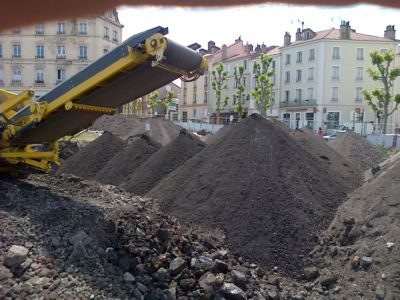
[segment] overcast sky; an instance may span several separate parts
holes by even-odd
[[[315,31],[327,29],[334,27],[338,28],[341,20],[349,21],[352,28],[361,33],[383,36],[386,25],[394,25],[398,31],[397,38],[400,38],[400,9],[386,8],[369,5],[361,5],[346,7],[332,7],[300,6],[281,4],[266,4],[262,5],[233,7],[219,9],[147,7],[122,7],[118,9],[121,23],[125,25],[123,32],[123,40],[134,34],[156,26],[164,26],[169,28],[168,37],[183,45],[188,45],[196,42],[206,47],[209,40],[215,41],[218,46],[231,43],[240,36],[244,42],[248,42],[254,45],[264,43],[268,45],[282,45],[285,31],[289,31],[294,39],[296,28],[301,27],[304,21],[304,28],[310,28]]]

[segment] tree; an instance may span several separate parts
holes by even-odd
[[[164,107],[166,110],[171,103],[172,103],[174,95],[172,91],[168,91],[166,95],[166,97],[162,102],[163,107]]]
[[[154,110],[158,103],[160,103],[159,95],[158,91],[155,91],[150,94],[148,102],[148,105],[151,110],[152,115],[154,115]]]
[[[235,93],[236,99],[235,108],[238,113],[239,118],[242,118],[243,114],[243,109],[245,104],[249,99],[249,95],[244,93],[245,89],[245,86],[242,80],[244,71],[244,67],[245,66],[241,65],[239,66],[235,66],[234,71],[234,75],[236,87],[236,95]]]
[[[380,53],[377,51],[373,51],[369,53],[372,61],[373,67],[369,67],[367,71],[373,80],[382,83],[384,88],[378,87],[370,91],[364,90],[363,94],[366,101],[373,111],[382,116],[383,122],[382,133],[386,135],[387,127],[388,117],[396,111],[400,102],[400,94],[392,95],[391,90],[397,77],[400,77],[400,68],[391,66],[392,62],[394,62],[395,54],[393,50],[391,50],[384,53]],[[394,105],[390,107],[392,101]]]
[[[229,98],[228,96],[225,96],[224,100],[223,98],[222,100],[222,93],[223,91],[228,89],[228,87],[226,83],[227,81],[228,72],[224,70],[224,66],[222,63],[218,63],[212,72],[212,89],[214,90],[216,98],[217,123],[218,125],[220,122],[220,113],[223,108],[227,106]]]
[[[252,94],[255,99],[257,107],[263,117],[266,117],[267,109],[271,107],[273,103],[272,94],[272,86],[271,77],[274,75],[275,71],[274,69],[269,69],[272,61],[272,57],[264,53],[262,53],[260,57],[260,61],[254,61],[253,71],[255,78],[255,86],[252,91]]]

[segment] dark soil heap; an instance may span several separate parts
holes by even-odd
[[[144,195],[154,187],[161,179],[201,151],[205,146],[205,144],[190,134],[185,130],[181,130],[179,136],[173,141],[158,151],[132,173],[126,183],[121,186],[131,193],[138,195]]]
[[[336,216],[330,227],[322,236],[320,246],[316,247],[313,254],[318,266],[329,268],[333,272],[339,277],[338,285],[342,286],[341,299],[400,299],[400,225],[399,221],[400,209],[400,153],[384,162],[380,172],[376,173],[372,179],[353,193],[349,197],[339,208]]]
[[[336,151],[344,156],[348,159],[358,168],[363,171],[367,170],[377,165],[388,157],[388,156],[365,138],[351,131],[347,131],[347,132],[340,135],[335,139],[328,142],[328,145],[332,147]]]
[[[91,129],[96,130],[105,130],[110,132],[124,140],[125,140],[131,136],[147,133],[160,144],[165,145],[177,137],[181,129],[182,128],[170,121],[166,120],[162,117],[146,118],[140,119],[139,116],[116,114],[111,116],[103,116],[99,118]],[[150,124],[150,131],[146,131],[146,124]]]
[[[315,135],[315,133],[308,129],[296,129],[289,134],[309,152],[316,157],[316,160],[325,168],[335,175],[339,182],[349,190],[353,190],[360,186],[362,179],[360,175],[360,171],[350,162],[343,156],[329,147],[325,141]]]
[[[299,146],[282,127],[257,115],[252,115],[237,125],[217,142],[210,145],[195,157],[160,182],[147,196],[160,199],[164,210],[187,221],[197,223],[206,228],[221,228],[226,234],[227,242],[233,250],[246,257],[251,257],[263,266],[272,267],[277,266],[281,271],[300,276],[303,259],[316,244],[316,235],[328,226],[338,206],[347,194],[347,189],[312,155]]]
[[[161,145],[146,134],[141,135],[130,138],[130,143],[119,153],[112,158],[101,171],[96,174],[95,179],[101,183],[119,185],[124,182],[135,170],[153,154],[161,148]]]
[[[89,144],[83,149],[71,157],[62,164],[59,171],[63,173],[69,173],[84,178],[93,178],[108,162],[111,159],[122,150],[126,143],[119,138],[108,132],[105,132],[104,134]]]
[[[59,150],[60,148],[59,154],[59,158],[62,160],[66,160],[71,157],[75,154],[80,151],[80,148],[77,142],[65,141],[60,141],[59,144]]]

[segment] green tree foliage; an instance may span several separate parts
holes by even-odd
[[[392,95],[391,92],[392,88],[397,77],[400,77],[400,68],[395,68],[391,66],[395,58],[395,54],[392,50],[384,53],[380,53],[377,51],[373,51],[369,53],[373,66],[368,68],[368,72],[371,78],[375,81],[382,83],[383,87],[377,87],[371,91],[364,90],[363,94],[366,102],[371,107],[373,111],[381,115],[383,124],[382,133],[386,135],[387,127],[388,117],[396,111],[400,102],[400,94]],[[389,104],[393,103],[393,105]]]
[[[266,118],[267,110],[273,105],[272,92],[272,86],[271,77],[274,75],[275,71],[274,69],[270,68],[272,61],[272,57],[264,53],[262,53],[259,61],[254,61],[253,71],[255,78],[255,86],[251,93],[254,98],[256,102],[257,108],[262,116]]]
[[[172,91],[168,91],[166,97],[162,102],[163,107],[167,109],[170,104],[172,103],[174,95]]]
[[[235,93],[236,99],[235,108],[238,113],[240,119],[243,115],[243,111],[245,104],[249,99],[249,95],[245,93],[245,86],[243,83],[243,79],[242,81],[244,70],[244,66],[242,65],[238,65],[240,66],[235,66],[234,71],[234,75],[236,87],[236,95]]]
[[[227,106],[229,98],[230,97],[226,96],[222,100],[222,93],[223,91],[228,89],[227,82],[228,71],[224,70],[224,66],[222,63],[218,63],[212,72],[212,78],[211,83],[213,91],[214,89],[216,100],[217,122],[219,125],[220,121],[220,113],[223,108]]]
[[[158,91],[155,91],[151,93],[149,97],[148,103],[147,103],[148,105],[151,109],[152,114],[154,114],[155,107],[160,103],[159,95]]]

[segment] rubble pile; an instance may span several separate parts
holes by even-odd
[[[165,146],[149,158],[136,169],[132,169],[131,174],[127,177],[128,179],[121,186],[130,192],[136,195],[144,195],[149,191],[164,177],[178,167],[184,164],[187,160],[191,158],[201,151],[205,146],[205,144],[195,137],[186,131],[183,128],[177,138]]]
[[[348,131],[341,134],[335,139],[328,142],[328,145],[332,147],[335,151],[339,153],[345,157],[350,161],[359,169],[363,171],[376,167],[379,163],[385,160],[387,156],[384,152],[378,149],[378,147],[369,142],[367,139],[352,131]]]
[[[163,210],[188,222],[192,222],[206,228],[220,229],[225,233],[227,244],[239,254],[271,269],[275,268],[292,276],[301,276],[303,260],[316,244],[318,234],[321,230],[326,229],[333,218],[337,207],[345,198],[349,189],[344,185],[310,153],[300,147],[290,134],[275,122],[264,119],[258,115],[251,115],[225,134],[217,141],[211,144],[184,165],[171,173],[145,196],[160,199]]]
[[[303,299],[310,293],[300,284],[290,284],[277,274],[264,272],[258,265],[249,262],[226,249],[215,233],[198,232],[193,228],[182,227],[175,219],[160,212],[154,202],[130,195],[111,185],[102,185],[93,181],[85,181],[69,174],[61,174],[52,178],[45,176],[32,176],[28,182],[9,180],[0,180],[0,191],[3,196],[0,201],[0,298],[31,299],[35,298],[54,299],[65,298],[108,299],[112,298],[160,300],[179,299],[251,299],[258,300],[270,298]]]
[[[128,139],[128,145],[126,146],[117,154],[95,175],[94,179],[102,183],[108,184],[119,185],[125,182],[136,168],[137,168],[162,147],[160,144],[146,134],[140,134],[142,135],[135,136]]]
[[[126,143],[109,132],[105,132],[104,134],[90,143],[84,148],[62,163],[59,172],[72,174],[84,178],[93,178],[109,161],[125,147]]]

